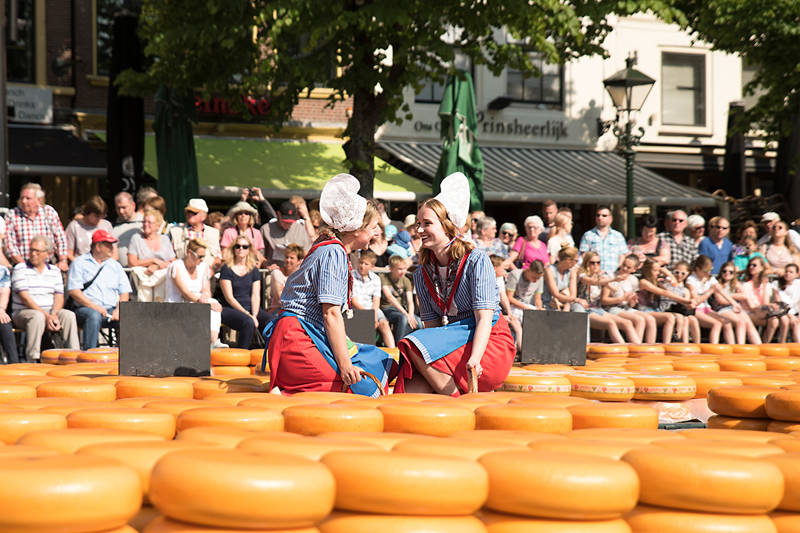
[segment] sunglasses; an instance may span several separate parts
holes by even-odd
[[[510,236],[515,234],[513,232],[503,231],[502,230],[502,235],[506,235]]]
[[[245,245],[239,244],[237,244],[233,246],[235,247],[233,248],[238,249],[246,250],[250,248],[250,245],[248,244],[243,244]]]
[[[689,274],[688,271],[676,271],[673,273],[677,276],[678,275],[682,275],[687,276]]]
[[[589,261],[588,264],[593,265],[597,265],[601,264],[601,261]]]
[[[721,274],[732,274],[735,272],[732,270],[725,270],[721,271]]]

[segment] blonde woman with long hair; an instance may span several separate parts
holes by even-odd
[[[607,331],[612,342],[617,343],[624,343],[625,341],[619,330],[624,331],[629,343],[640,343],[641,341],[631,321],[608,312],[601,307],[602,288],[614,279],[607,276],[601,270],[601,262],[598,253],[590,250],[583,255],[582,262],[578,275],[578,298],[581,305],[586,304],[584,307],[589,316],[590,327]]]

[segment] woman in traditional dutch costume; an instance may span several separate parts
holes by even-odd
[[[494,269],[488,256],[460,237],[458,231],[465,224],[469,203],[469,185],[464,174],[454,173],[441,182],[441,194],[422,203],[417,215],[418,233],[421,238],[420,265],[413,277],[425,328],[408,334],[398,345],[401,356],[400,368],[394,392],[433,392],[456,396],[469,390],[468,374],[473,372],[478,376],[478,391],[491,391],[500,386],[509,373],[515,354],[515,345],[507,323],[501,313]]]
[[[347,386],[354,393],[375,397],[381,392],[371,379],[363,379],[362,370],[370,373],[380,381],[385,392],[394,362],[390,356],[375,346],[352,343],[346,336],[342,312],[350,312],[353,280],[348,255],[353,250],[366,248],[379,231],[379,214],[376,207],[358,194],[359,181],[351,175],[341,174],[331,179],[324,187],[320,200],[320,213],[327,227],[321,229],[322,235],[311,248],[300,267],[288,277],[281,298],[281,310],[278,318],[267,326],[264,333],[267,342],[262,371],[268,359],[271,378],[270,388],[289,394],[305,391],[341,391]]]

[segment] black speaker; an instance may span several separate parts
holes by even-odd
[[[210,308],[209,304],[185,303],[156,303],[122,302],[120,306],[120,331],[119,374],[138,376],[195,376],[210,375]]]
[[[525,310],[523,317],[523,337],[521,361],[527,364],[564,364],[574,366],[581,366],[586,364],[586,347],[588,319],[588,313],[530,310]]]
[[[375,316],[375,310],[367,310],[353,309],[353,317],[349,319],[345,315],[344,319],[346,332],[349,338],[354,342],[365,344],[370,344],[374,345],[376,341]]]

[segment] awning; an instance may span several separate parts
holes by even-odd
[[[325,182],[334,175],[347,171],[344,161],[345,156],[340,142],[327,142],[269,141],[260,139],[204,137],[195,137],[195,144],[201,193],[205,197],[238,197],[240,188],[255,186],[261,187],[266,196],[285,197],[295,194],[310,198],[318,197]],[[430,196],[430,185],[399,170],[376,157],[375,162],[376,175],[374,185],[374,196],[385,200],[402,201],[411,201]],[[154,135],[145,135],[145,171],[154,176],[158,175]]]
[[[8,149],[10,173],[16,175],[62,175],[85,176],[106,176],[106,159],[105,152],[94,149],[74,134],[72,128],[63,128],[48,126],[23,126],[8,124]]]
[[[724,154],[712,153],[698,153],[692,154],[680,153],[647,152],[641,151],[637,153],[636,159],[639,164],[652,168],[694,171],[722,172],[724,168]],[[755,154],[745,158],[745,171],[749,173],[773,173],[775,169],[775,158]]]
[[[626,201],[626,185],[624,159],[615,153],[583,150],[523,148],[481,145],[481,150],[485,164],[484,179],[484,199],[495,202],[539,202],[549,199],[559,202],[583,204],[614,203],[623,205]],[[634,183],[635,203],[642,205],[716,206],[715,200],[710,194],[678,184],[636,164],[634,170]],[[380,141],[378,155],[407,173],[430,182],[435,174],[441,151],[440,144],[393,141]]]

